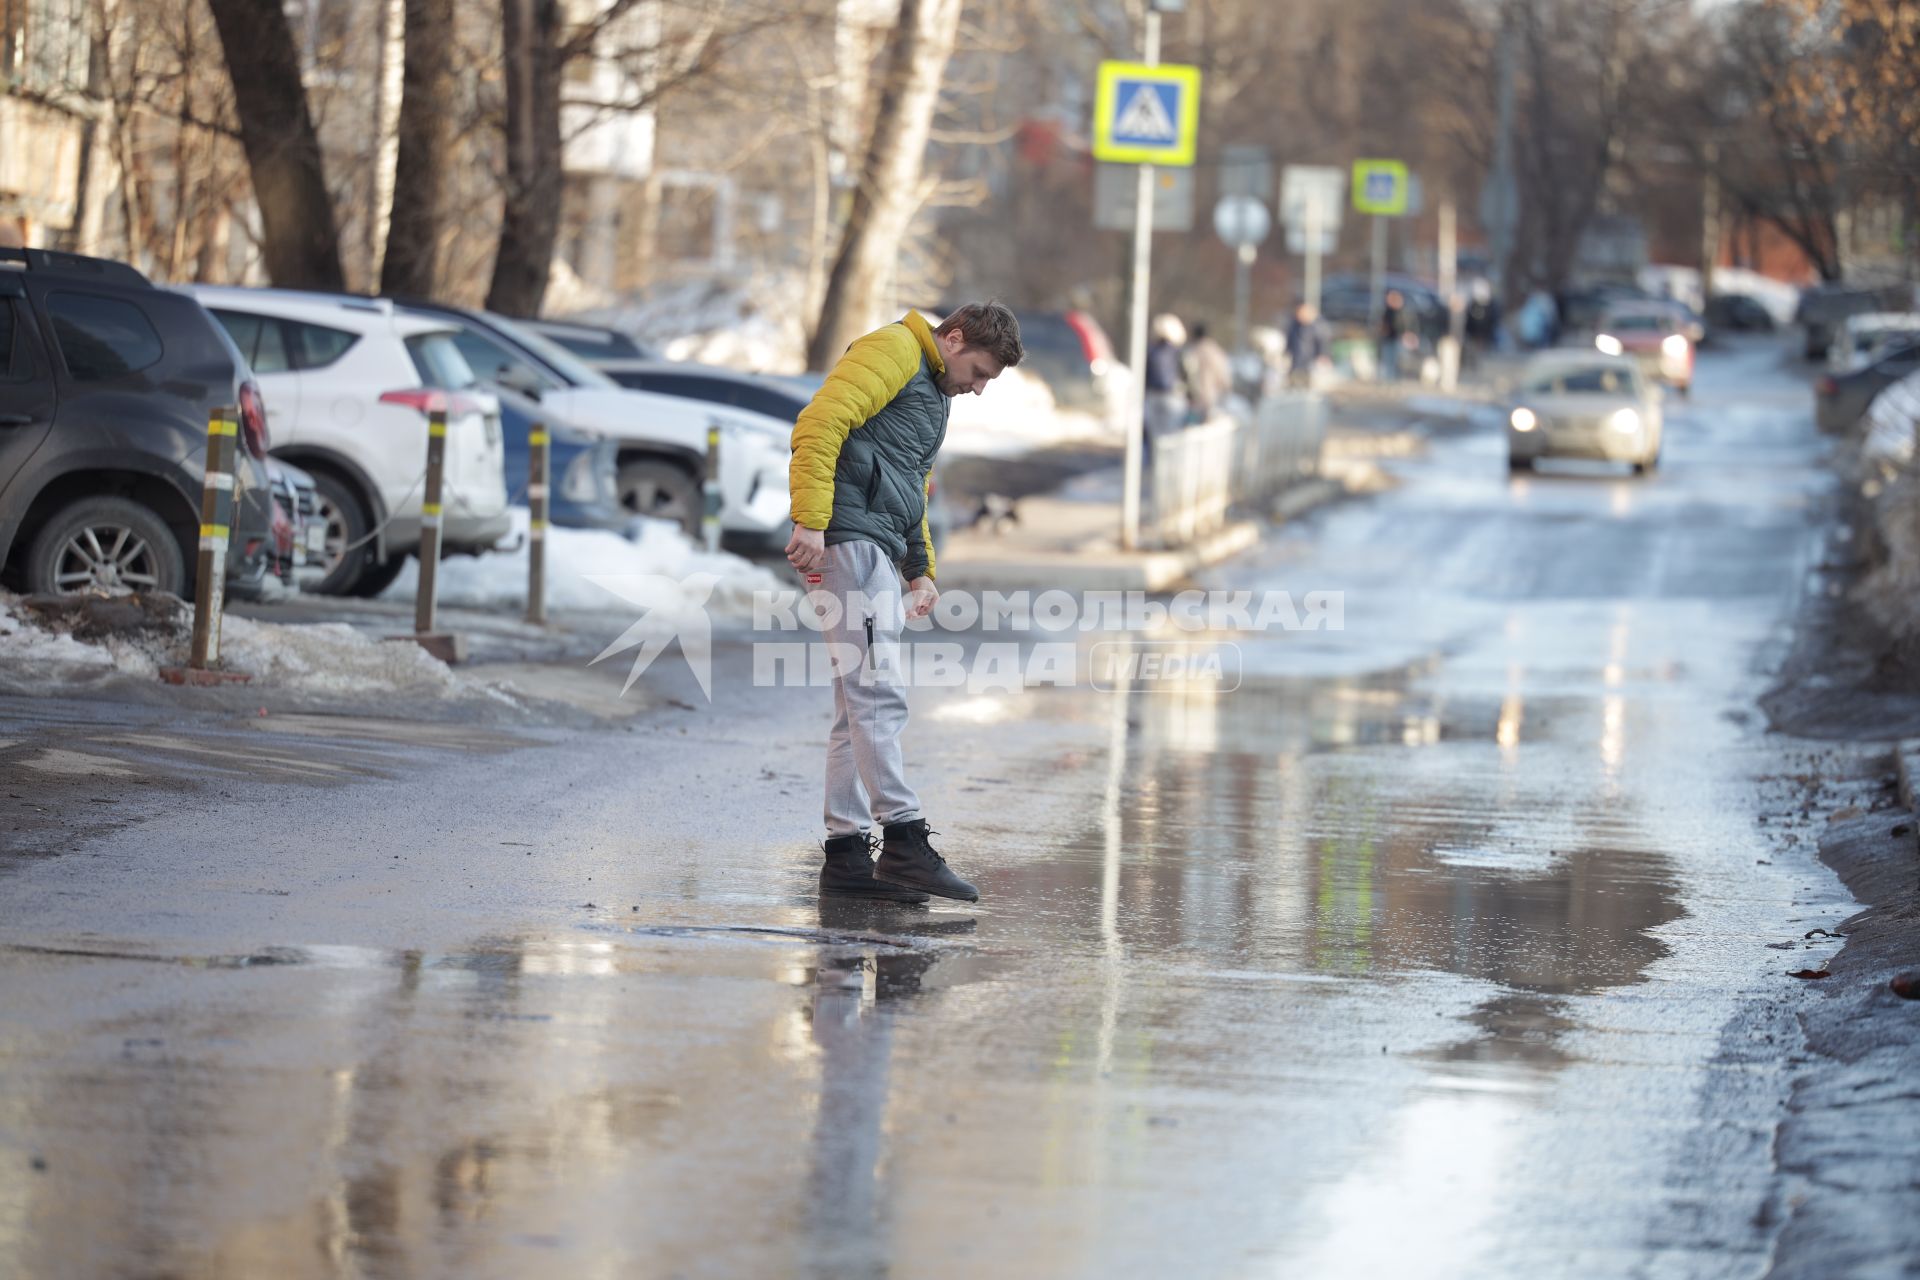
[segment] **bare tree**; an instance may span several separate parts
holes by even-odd
[[[486,301],[487,308],[510,316],[536,317],[547,287],[551,261],[559,235],[562,153],[560,86],[562,71],[558,34],[561,16],[557,0],[502,0],[502,25],[505,71],[505,190],[498,249]]]
[[[333,290],[344,288],[338,233],[317,137],[302,82],[300,63],[285,11],[278,0],[209,0],[233,89],[234,105],[262,223],[264,260],[269,277],[279,286]]]
[[[809,366],[825,369],[876,320],[884,289],[921,198],[922,164],[946,68],[955,46],[962,0],[902,0],[898,22],[888,37],[884,75],[847,224],[829,278],[820,317],[808,347]]]
[[[455,137],[455,119],[448,106],[455,99],[453,69],[455,0],[405,0],[404,64],[393,194],[380,285],[382,293],[427,296],[436,293],[439,244],[445,219],[444,206]]]

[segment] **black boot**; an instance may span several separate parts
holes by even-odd
[[[871,852],[871,835],[863,831],[852,835],[828,838],[824,844],[825,859],[819,877],[819,892],[824,896],[870,899],[918,905],[927,901],[927,894],[876,880]]]
[[[932,833],[924,818],[885,825],[881,854],[874,871],[875,879],[945,897],[976,903],[979,897],[976,887],[953,872],[939,853],[933,849],[928,838]]]

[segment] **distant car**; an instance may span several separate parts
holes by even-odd
[[[326,524],[320,516],[320,501],[317,488],[310,474],[271,454],[266,463],[276,509],[273,525],[274,573],[286,587],[297,590],[308,586],[319,577],[318,567],[324,555]],[[306,570],[310,561],[317,567],[311,574]]]
[[[1081,411],[1104,418],[1113,408],[1108,378],[1118,363],[1108,333],[1090,313],[1075,309],[1059,311],[1016,311],[1025,356],[1021,370],[1038,375],[1045,382],[1059,407]]]
[[[1595,349],[1608,356],[1629,356],[1638,361],[1645,375],[1676,387],[1683,396],[1690,394],[1694,368],[1694,343],[1684,329],[1684,320],[1673,306],[1660,300],[1616,303],[1601,314],[1594,342]]]
[[[1913,298],[1911,286],[1869,287],[1836,283],[1817,286],[1803,291],[1795,313],[1795,321],[1803,327],[1805,357],[1811,360],[1825,358],[1840,326],[1848,316],[1883,311],[1902,311],[1911,309]]]
[[[1320,311],[1323,321],[1332,329],[1363,330],[1371,336],[1374,317],[1374,295],[1371,278],[1365,274],[1330,276],[1323,284]],[[1399,290],[1412,314],[1414,326],[1423,346],[1429,346],[1446,332],[1450,319],[1445,303],[1431,286],[1417,278],[1389,272],[1381,281],[1381,297],[1389,290]]]
[[[395,578],[420,541],[429,412],[444,407],[448,429],[442,507],[442,546],[449,553],[484,554],[509,530],[498,400],[480,388],[455,343],[455,325],[407,313],[385,301],[290,291],[214,286],[184,286],[220,320],[250,359],[267,392],[277,454],[311,473],[319,493],[326,540],[312,589],[324,594],[375,596]]]
[[[1638,474],[1657,468],[1662,448],[1663,418],[1660,394],[1634,358],[1575,350],[1552,350],[1533,357],[1521,372],[1508,414],[1507,434],[1510,471],[1530,471],[1539,459],[1568,458],[1629,463]]]
[[[215,409],[237,410],[240,417],[226,577],[229,594],[259,596],[271,571],[273,507],[265,461],[269,440],[264,400],[245,359],[218,323],[194,299],[153,286],[137,269],[109,260],[30,249],[0,248],[0,560],[8,586],[35,594],[156,591],[191,597],[197,564],[209,419]]]
[[[1828,355],[1828,368],[1835,373],[1847,372],[1872,362],[1895,340],[1910,340],[1920,334],[1920,314],[1908,312],[1868,312],[1850,316],[1842,321],[1834,336]]]
[[[1772,313],[1758,300],[1747,294],[1714,294],[1706,303],[1705,318],[1708,324],[1715,328],[1735,332],[1773,332],[1777,326]]]
[[[1636,285],[1613,282],[1604,282],[1565,290],[1556,297],[1560,334],[1570,342],[1575,335],[1599,332],[1601,319],[1608,310],[1617,305],[1655,301],[1652,296]]]
[[[545,423],[549,437],[549,521],[556,526],[623,532],[635,517],[620,505],[617,480],[618,450],[615,441],[583,431],[554,418],[540,403],[511,390],[499,389],[505,454],[505,474],[511,498],[518,503],[527,504],[531,454],[531,430],[535,423]]]
[[[691,535],[699,531],[708,426],[718,419],[727,435],[721,452],[722,530],[748,539],[785,541],[788,535],[787,456],[791,421],[776,429],[742,414],[715,415],[704,405],[625,387],[522,323],[490,313],[426,302],[407,302],[408,310],[458,322],[457,345],[483,381],[537,398],[547,412],[577,428],[613,438],[619,451],[618,481],[622,505],[632,513],[675,522]]]
[[[1907,341],[1890,343],[1876,359],[1845,372],[1824,374],[1815,382],[1815,417],[1820,430],[1830,434],[1847,434],[1858,424],[1877,395],[1885,388],[1920,369],[1920,334],[1915,334]]]
[[[591,364],[597,365],[607,360],[657,358],[660,353],[620,330],[581,322],[543,319],[521,322],[524,326]]]

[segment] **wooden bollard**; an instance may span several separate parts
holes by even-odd
[[[550,433],[543,423],[532,424],[529,435],[529,575],[526,620],[532,623],[544,623],[546,619],[545,583],[546,571],[546,549],[550,502]]]
[[[226,565],[233,515],[235,454],[238,426],[236,413],[230,408],[218,408],[210,413],[199,533],[195,606],[189,668],[208,671],[218,666]]]
[[[416,595],[415,632],[423,636],[435,632],[437,617],[437,580],[441,546],[444,461],[447,424],[444,406],[429,410],[428,443],[418,558],[419,562],[418,588]]]
[[[720,474],[721,427],[717,421],[710,421],[707,432],[707,449],[703,499],[702,529],[705,546],[711,552],[719,549],[721,529],[720,520],[722,501]]]

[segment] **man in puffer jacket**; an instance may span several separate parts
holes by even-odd
[[[786,550],[789,561],[838,603],[822,617],[832,662],[836,714],[827,747],[825,863],[820,876],[821,893],[922,903],[928,894],[977,902],[978,889],[955,873],[931,844],[918,798],[905,779],[900,737],[907,719],[906,695],[897,660],[905,619],[926,616],[936,603],[935,557],[925,512],[934,459],[944,439],[951,397],[976,393],[1023,356],[1017,321],[1006,307],[990,302],[959,307],[935,329],[915,312],[854,342],[795,423],[790,470],[793,533]],[[872,856],[869,820],[884,831],[877,864]]]

